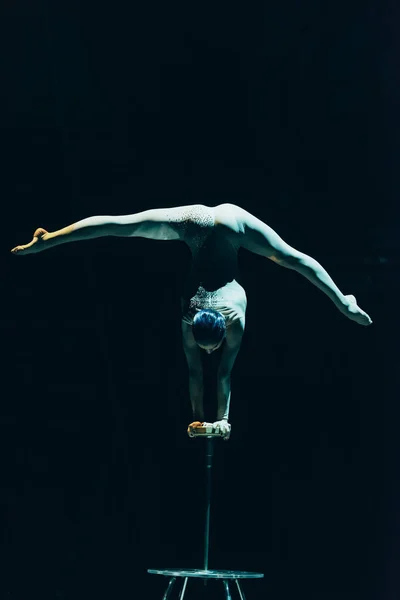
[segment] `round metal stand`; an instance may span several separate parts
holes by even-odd
[[[241,571],[219,570],[208,570],[209,550],[210,515],[211,503],[212,462],[214,451],[214,445],[216,438],[222,437],[219,432],[214,430],[209,427],[199,427],[192,430],[193,437],[201,437],[206,439],[206,505],[205,518],[204,541],[204,569],[148,569],[148,573],[167,576],[171,578],[170,579],[162,600],[170,600],[177,578],[183,578],[183,582],[178,600],[183,600],[189,578],[196,578],[203,579],[205,585],[209,579],[218,579],[222,580],[226,600],[232,600],[230,582],[235,582],[240,598],[240,600],[246,600],[244,593],[240,585],[239,579],[250,579],[263,578],[265,574]]]

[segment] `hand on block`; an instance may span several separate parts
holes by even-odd
[[[193,430],[197,429],[198,428],[203,428],[203,423],[199,421],[195,421],[188,425],[188,427],[187,432],[190,438],[191,437],[195,437],[195,434]]]
[[[229,422],[227,420],[223,419],[215,422],[211,425],[218,431],[219,431],[222,436],[224,440],[228,440],[230,436],[231,430],[231,426]]]
[[[226,420],[222,420],[212,423],[202,422],[196,421],[191,423],[188,427],[187,432],[190,437],[205,437],[210,436],[217,437],[221,437],[225,440],[229,439],[230,434],[231,430],[231,426]]]

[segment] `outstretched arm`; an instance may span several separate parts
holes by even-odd
[[[368,315],[358,307],[354,295],[344,295],[336,285],[325,269],[314,259],[290,246],[271,228],[259,219],[243,209],[235,206],[234,209],[241,232],[242,237],[241,246],[253,252],[266,257],[280,265],[298,272],[305,277],[328,296],[345,316],[363,325],[369,325],[373,322]]]
[[[204,413],[203,394],[204,390],[203,381],[203,369],[201,357],[201,351],[195,340],[192,331],[192,326],[182,320],[181,323],[183,347],[187,362],[189,378],[189,392],[193,416],[194,421],[204,421]]]
[[[32,241],[25,245],[17,246],[11,250],[12,253],[22,255],[36,253],[64,243],[85,240],[107,236],[138,237],[143,237],[158,240],[182,240],[184,235],[184,226],[186,222],[186,215],[190,213],[186,206],[161,209],[152,209],[129,215],[117,216],[92,216],[50,233],[39,227],[34,233]]]

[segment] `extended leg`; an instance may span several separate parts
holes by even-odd
[[[226,600],[232,600],[232,597],[230,591],[229,584],[228,580],[223,580],[223,582],[225,590]]]
[[[163,600],[169,600],[171,594],[176,580],[176,577],[172,577],[169,582],[167,589],[163,597]]]
[[[244,593],[241,588],[239,582],[237,578],[235,581],[237,586],[240,597],[241,600],[246,600]]]
[[[114,216],[106,215],[99,215],[86,218],[53,232],[48,232],[41,228],[36,229],[32,240],[29,244],[17,246],[12,249],[12,253],[23,255],[42,251],[64,243],[85,240],[107,236],[134,237],[142,237],[159,240],[176,240],[183,239],[184,222],[188,212],[188,207],[174,207],[166,209],[152,209],[129,215]]]

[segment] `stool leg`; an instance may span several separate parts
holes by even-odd
[[[167,589],[163,597],[163,600],[169,600],[173,588],[176,580],[176,577],[172,577],[169,582]]]
[[[188,580],[188,578],[186,577],[183,584],[182,590],[180,595],[180,599],[178,600],[183,600],[185,593],[186,588]]]
[[[237,586],[240,597],[241,600],[246,600],[244,593],[241,588],[239,582],[237,578],[235,581]]]
[[[228,580],[223,580],[223,582],[225,590],[226,600],[232,600],[232,597],[230,591],[229,584]]]

